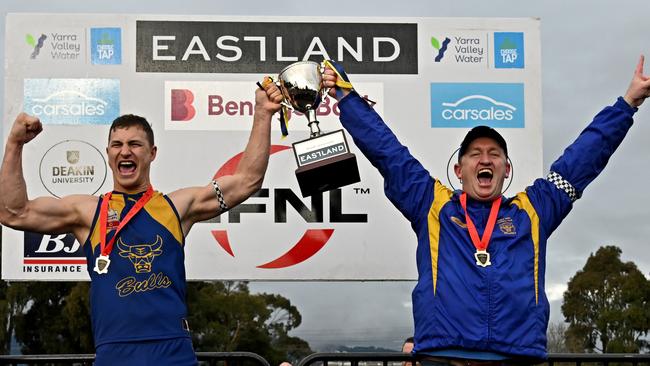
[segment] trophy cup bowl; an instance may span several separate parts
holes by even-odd
[[[284,68],[280,73],[278,77],[280,85],[280,89],[286,102],[295,110],[305,114],[308,119],[312,137],[320,134],[320,130],[316,118],[316,111],[321,101],[323,93],[322,70],[321,65],[312,61],[301,61],[292,64]]]
[[[283,69],[278,76],[283,96],[294,109],[302,113],[307,113],[308,110],[317,108],[320,103],[323,86],[322,81],[321,67],[318,63],[311,61],[301,61],[292,64]]]
[[[312,61],[299,61],[284,68],[278,76],[279,86],[284,98],[284,104],[299,112],[304,113],[308,120],[308,125],[310,129],[310,138],[292,144],[298,167],[296,171],[296,175],[303,197],[334,189],[360,181],[359,173],[355,155],[350,152],[344,131],[339,130],[323,134],[318,126],[319,122],[316,119],[316,112],[321,101],[328,92],[323,85],[322,73],[324,68],[319,64]]]

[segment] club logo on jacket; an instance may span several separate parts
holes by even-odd
[[[450,220],[458,226],[463,229],[467,229],[467,225],[460,219],[454,216],[452,216],[451,215]]]
[[[516,229],[514,225],[511,217],[506,217],[498,220],[497,223],[502,233],[508,235],[515,235],[516,233]]]

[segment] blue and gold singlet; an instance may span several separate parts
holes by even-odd
[[[185,300],[186,296],[186,281],[184,265],[184,238],[178,214],[168,197],[155,191],[153,196],[120,232],[109,257],[111,262],[107,274],[99,274],[93,271],[96,257],[100,254],[99,210],[103,197],[99,201],[89,236],[84,245],[91,282],[90,300],[95,348],[107,343],[169,339],[190,336],[184,322],[187,315]],[[118,223],[128,212],[143,193],[133,194],[114,192],[109,203],[107,241],[114,235]]]

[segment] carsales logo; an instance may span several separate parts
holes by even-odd
[[[251,203],[247,201],[233,208],[222,215],[227,217],[229,225],[241,223],[241,217],[255,214],[273,217],[272,229],[282,228],[288,230],[283,224],[287,223],[289,216],[293,217],[298,216],[306,225],[304,229],[295,229],[293,225],[291,230],[295,232],[291,245],[281,244],[289,249],[279,255],[272,256],[255,266],[261,269],[276,269],[290,267],[306,261],[325,250],[326,245],[335,234],[338,225],[363,224],[368,223],[368,214],[363,212],[346,212],[344,201],[344,196],[341,189],[336,189],[320,195],[315,195],[310,198],[310,203],[304,203],[299,192],[290,187],[277,186],[273,188],[263,188],[253,196],[264,199],[264,203]],[[212,236],[222,250],[232,257],[236,257],[236,248],[242,248],[246,241],[239,238],[243,233],[239,230],[232,238],[228,229],[219,228],[211,231]],[[227,161],[214,175],[214,179],[227,175],[233,174],[244,153],[239,153]],[[280,145],[272,145],[270,151],[271,159],[285,158],[292,153],[290,146]],[[276,235],[257,234],[256,237],[267,236],[268,240],[260,241],[259,246],[270,247]],[[221,223],[221,217],[217,217],[209,222]],[[270,209],[269,205],[273,206],[273,213],[269,213]],[[269,229],[257,227],[257,230]],[[292,155],[287,157],[293,159]]]
[[[458,127],[465,128],[480,125],[486,125],[499,128],[525,128],[524,85],[520,83],[431,83],[431,127]]]
[[[98,124],[109,125],[120,113],[120,81],[116,79],[24,79],[24,112],[39,117],[42,123],[47,124],[69,125]]]

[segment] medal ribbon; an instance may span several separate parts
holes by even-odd
[[[493,201],[487,223],[482,238],[480,239],[476,228],[468,213],[466,206],[467,197],[467,193],[462,193],[460,199],[461,205],[465,213],[466,222],[469,234],[472,241],[477,250],[486,251],[496,222],[497,216],[502,198],[501,196],[497,199]]]
[[[125,218],[120,221],[119,225],[110,241],[106,245],[107,229],[108,206],[113,192],[105,193],[100,209],[100,249],[101,255],[108,256],[111,252],[115,241],[122,228],[130,221],[132,217],[136,215],[152,197],[154,192],[152,186],[149,185],[148,189],[129,211]]]

